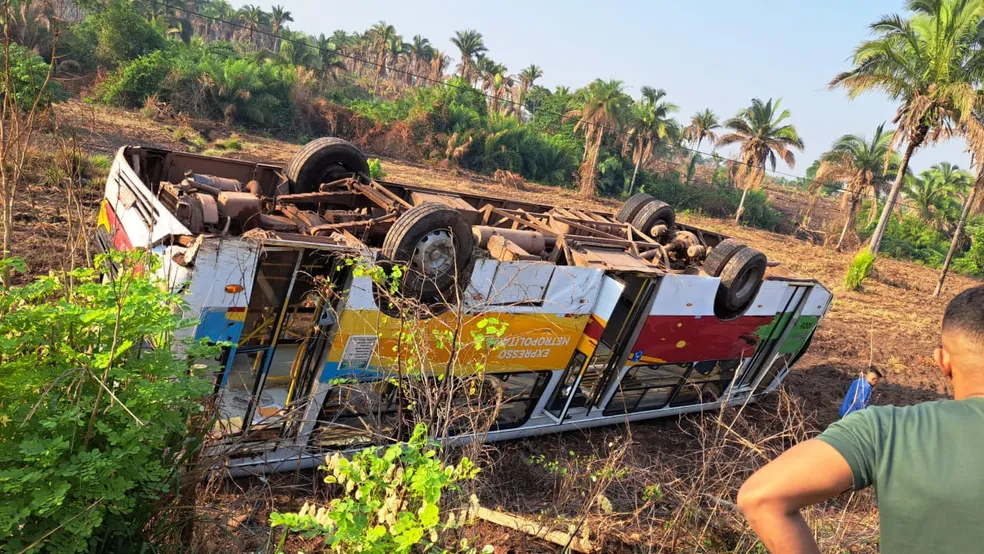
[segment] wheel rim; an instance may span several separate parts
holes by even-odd
[[[429,233],[420,239],[415,247],[412,259],[412,265],[419,272],[429,278],[437,278],[450,273],[454,265],[454,241],[448,229],[437,229]]]

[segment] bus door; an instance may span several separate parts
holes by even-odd
[[[325,278],[330,278],[338,263],[330,254],[321,251],[284,248],[264,248],[260,254],[256,276],[248,302],[243,331],[238,345],[229,352],[230,361],[225,372],[220,399],[220,431],[226,435],[240,435],[248,430],[247,441],[267,441],[264,447],[272,448],[297,430],[292,421],[303,414],[315,373],[326,354],[330,340],[328,336],[334,329],[331,302],[326,302]]]
[[[773,324],[757,349],[751,361],[747,366],[744,373],[737,382],[736,391],[746,391],[754,389],[761,383],[762,388],[768,387],[780,373],[784,373],[788,368],[790,360],[782,354],[780,347],[788,336],[796,327],[800,314],[809,294],[811,287],[807,285],[796,285],[791,283],[787,288],[779,304],[781,311],[777,313]]]
[[[609,384],[616,378],[628,355],[628,350],[650,310],[658,282],[652,275],[617,274],[605,276],[601,292],[582,340],[571,359],[547,406],[547,412],[559,422],[569,418],[586,416],[602,396]]]

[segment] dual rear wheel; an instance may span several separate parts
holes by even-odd
[[[749,247],[734,239],[725,239],[712,249],[703,262],[702,271],[712,277],[720,277],[720,283],[716,294],[714,309],[716,316],[724,320],[734,319],[744,314],[754,301],[761,286],[767,264],[766,256],[758,251]],[[661,225],[672,230],[675,224],[675,214],[671,206],[644,193],[639,193],[626,200],[616,214],[616,220],[625,223],[629,223],[640,232],[652,235],[654,227]]]

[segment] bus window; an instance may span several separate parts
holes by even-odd
[[[663,408],[690,368],[690,364],[665,364],[652,366],[635,366],[626,373],[604,411],[603,415],[610,415]]]
[[[338,448],[351,447],[390,442],[396,439],[397,425],[396,387],[384,381],[339,384],[333,386],[325,399],[316,429],[312,435],[312,445]]]
[[[730,384],[743,360],[740,359],[708,361],[695,363],[692,370],[670,404],[673,407],[690,405],[702,403],[713,402],[719,399]]]
[[[549,380],[550,372],[521,372],[505,374],[493,374],[489,377],[502,391],[502,402],[494,427],[499,430],[515,428],[524,424],[530,417],[533,409],[543,392]]]
[[[255,404],[254,413],[274,405],[276,400],[269,394],[254,395],[258,375],[262,370],[268,350],[256,350],[238,351],[233,358],[225,376],[226,380],[219,397],[219,416],[215,429],[219,434],[226,435],[238,434],[245,428],[244,421],[252,403]]]
[[[783,371],[789,368],[794,360],[795,354],[784,353],[776,356],[773,362],[764,374],[757,388],[760,392],[767,389]]]
[[[239,341],[240,346],[266,346],[271,344],[278,321],[295,269],[299,254],[297,250],[264,250],[251,293],[242,335]]]

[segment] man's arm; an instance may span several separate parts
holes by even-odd
[[[738,494],[738,505],[755,531],[772,554],[820,554],[819,549],[810,529],[800,513],[801,508],[829,499],[852,487],[852,471],[847,461],[834,447],[820,440],[812,439],[796,445],[752,475],[743,485]]]

